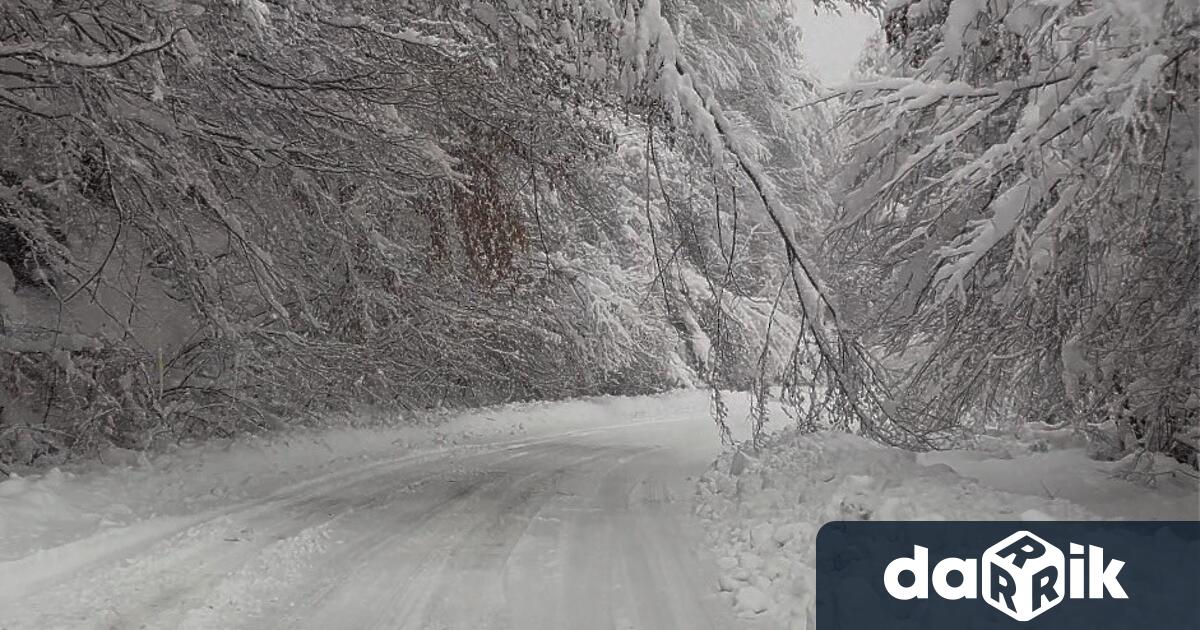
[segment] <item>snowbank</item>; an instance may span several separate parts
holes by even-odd
[[[1092,450],[1085,440],[1064,430],[1046,431],[1032,426],[1009,438],[989,437],[979,450],[961,450],[925,453],[918,456],[918,461],[927,465],[945,464],[963,476],[977,480],[987,486],[1008,492],[1062,499],[1081,506],[1102,518],[1140,520],[1194,520],[1200,517],[1200,491],[1197,487],[1196,472],[1166,456],[1149,454],[1133,455],[1114,461],[1097,461],[1088,455]]]
[[[739,451],[725,455],[699,480],[696,513],[702,520],[722,573],[717,587],[728,594],[731,604],[743,615],[767,614],[789,629],[812,628],[815,575],[815,538],[820,525],[836,520],[1087,520],[1105,516],[1174,517],[1188,508],[1196,519],[1196,488],[1193,480],[1190,495],[1138,486],[1105,474],[1106,465],[1081,466],[1077,459],[1084,451],[1079,448],[1040,452],[1041,446],[1019,450],[1011,442],[1004,449],[992,444],[986,450],[922,456],[877,444],[849,434],[828,432],[805,435],[790,430],[774,435],[767,446],[754,456]],[[1064,498],[1072,492],[1044,492],[1035,470],[1070,472],[1045,484],[1060,485],[1067,478],[1092,489],[1092,493],[1075,492],[1106,510],[1095,511]],[[1134,494],[1150,495],[1130,514],[1114,513],[1120,501]],[[1030,458],[1058,462],[1032,471],[1025,466]],[[979,479],[964,477],[955,467],[979,473]],[[1075,446],[1068,441],[1055,443],[1061,446]],[[1153,505],[1164,511],[1151,514]]]

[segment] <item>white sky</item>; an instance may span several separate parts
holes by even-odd
[[[836,85],[845,81],[856,64],[866,39],[880,28],[878,18],[844,9],[841,15],[823,10],[814,15],[811,0],[794,0],[796,7],[796,19],[803,29],[802,47],[808,64],[816,76],[828,85]]]

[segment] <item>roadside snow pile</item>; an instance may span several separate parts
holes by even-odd
[[[79,531],[87,527],[86,523],[93,519],[98,522],[104,515],[91,515],[62,495],[62,489],[73,476],[56,468],[44,474],[26,478],[14,475],[0,481],[0,541],[16,546],[28,546],[31,541],[50,531]]]
[[[763,613],[774,616],[785,627],[796,629],[812,628],[815,578],[815,539],[821,524],[836,520],[1082,520],[1098,518],[1094,513],[1064,499],[1004,492],[960,475],[947,463],[923,464],[914,453],[879,445],[862,438],[844,433],[826,432],[805,435],[790,430],[775,435],[756,457],[741,451],[726,454],[699,480],[697,512],[702,520],[722,573],[717,587],[730,594],[732,606],[745,616]]]
[[[918,462],[929,465],[946,464],[958,473],[998,490],[1068,500],[1104,518],[1140,520],[1194,520],[1200,518],[1200,488],[1195,470],[1161,454],[1137,453],[1114,459],[1104,440],[1089,440],[1071,429],[1050,427],[1030,422],[1008,435],[978,435],[974,449],[967,449],[924,453],[918,456]]]

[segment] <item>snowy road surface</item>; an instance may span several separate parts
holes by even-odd
[[[221,628],[404,629],[570,628],[669,629],[735,628],[742,624],[715,593],[716,575],[710,559],[697,552],[696,536],[687,520],[692,481],[714,458],[719,447],[709,417],[690,414],[621,425],[622,418],[610,418],[608,424],[520,440],[462,447],[350,465],[289,486],[267,496],[222,506],[198,516],[161,519],[83,540],[5,565],[11,571],[24,566],[23,576],[9,576],[0,598],[0,629],[67,628]]]

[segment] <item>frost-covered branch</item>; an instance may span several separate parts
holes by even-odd
[[[853,184],[845,196],[837,243],[863,257],[852,264],[857,278],[888,297],[871,310],[880,340],[905,356],[907,413],[958,425],[968,415],[990,422],[1013,412],[1085,424],[1123,416],[1120,405],[1134,406],[1131,434],[1162,449],[1178,448],[1162,436],[1198,421],[1188,402],[1197,390],[1180,377],[1200,353],[1191,342],[1160,353],[1149,340],[1197,328],[1197,243],[1194,216],[1199,49],[1198,9],[1182,3],[1069,3],[1053,7],[953,0],[943,5],[901,2],[888,11],[889,68],[841,91],[849,100],[847,123],[856,127],[858,139],[846,165]],[[1145,386],[1152,382],[1170,395],[1153,401]]]

